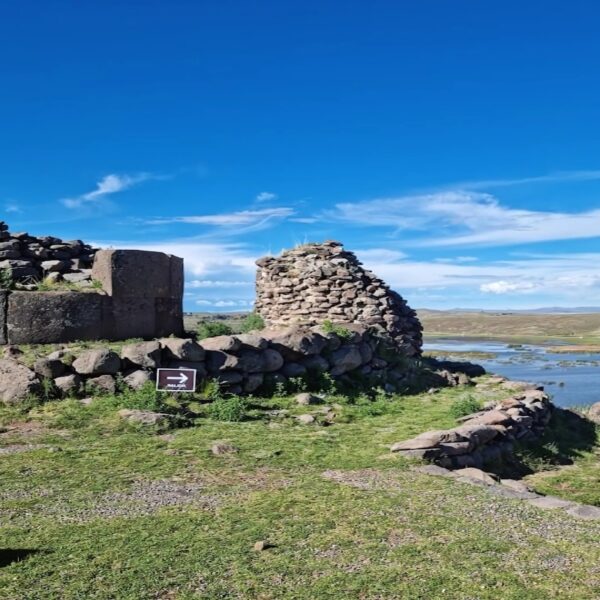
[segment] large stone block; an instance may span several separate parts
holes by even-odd
[[[96,253],[92,271],[92,278],[100,282],[104,290],[111,296],[118,298],[182,298],[183,292],[183,262],[181,258],[158,252],[135,250],[101,250]]]
[[[50,343],[100,339],[107,338],[104,324],[110,299],[104,295],[96,293],[66,292],[11,292],[8,298],[7,325],[7,342],[12,344],[33,343]]]
[[[141,297],[137,298],[129,297],[110,297],[111,313],[107,316],[105,328],[106,332],[105,339],[111,339],[116,340],[134,338],[154,338],[157,334],[155,307],[155,299],[151,297]]]
[[[184,335],[183,314],[182,302],[181,298],[155,298],[155,329],[154,336],[158,337],[174,335],[179,337]]]

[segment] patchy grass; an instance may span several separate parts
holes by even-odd
[[[534,600],[555,598],[591,600],[600,596],[600,525],[574,520],[566,514],[547,513],[520,502],[492,497],[482,489],[410,471],[411,462],[388,453],[389,444],[431,429],[454,426],[451,407],[474,393],[472,389],[448,388],[437,394],[385,397],[325,397],[322,406],[297,406],[291,397],[249,398],[242,422],[212,420],[202,403],[190,426],[164,433],[123,423],[116,416],[120,398],[102,397],[85,406],[72,399],[33,407],[25,414],[4,408],[6,433],[0,434],[2,446],[30,444],[33,448],[2,456],[0,500],[0,587],[3,599],[220,599],[435,599],[460,598]],[[335,414],[334,425],[300,425],[293,417],[306,412]],[[475,391],[482,401],[504,397],[508,391],[484,384]],[[239,448],[235,454],[214,457],[209,448],[219,439]],[[260,553],[252,549],[259,539],[271,546]],[[129,406],[149,401],[131,397],[125,401]]]

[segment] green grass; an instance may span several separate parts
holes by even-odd
[[[1,597],[6,600],[83,599],[332,599],[551,599],[591,600],[600,596],[598,526],[554,513],[546,513],[518,501],[495,498],[478,488],[413,472],[410,461],[389,453],[389,445],[427,430],[454,426],[452,407],[473,395],[473,389],[447,388],[437,394],[368,398],[327,397],[323,406],[296,406],[292,397],[248,398],[242,422],[228,422],[210,418],[207,404],[200,402],[191,426],[171,431],[168,437],[150,428],[128,426],[116,417],[118,407],[155,407],[149,394],[97,398],[89,407],[74,400],[47,403],[20,414],[16,409],[3,409],[5,427],[17,427],[0,435],[4,447],[17,443],[44,444],[48,447],[2,456],[0,463],[0,548],[20,552],[23,559],[0,568]],[[184,491],[169,505],[159,506],[150,492],[146,504],[133,492],[158,480]],[[327,405],[337,414],[333,425],[300,425],[293,417],[309,411],[321,415]],[[492,385],[476,387],[478,398],[486,400],[504,397],[508,392]],[[227,441],[240,450],[230,456],[213,456],[209,448],[217,441]],[[255,541],[266,540],[272,547],[262,552],[252,551]],[[190,494],[197,494],[195,503],[186,502]]]

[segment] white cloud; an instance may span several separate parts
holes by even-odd
[[[125,190],[145,181],[152,179],[161,179],[164,177],[148,173],[139,173],[135,175],[119,174],[110,174],[105,176],[96,183],[96,189],[78,196],[71,198],[65,198],[60,201],[68,208],[78,208],[85,204],[97,201],[105,196],[114,194]]]
[[[158,218],[147,221],[148,224],[164,224],[179,223],[209,225],[225,228],[236,228],[235,233],[245,233],[259,230],[281,221],[294,214],[294,209],[287,207],[275,207],[266,209],[237,211],[237,212],[206,215],[168,217],[162,218]]]
[[[463,190],[442,192],[417,196],[378,199],[364,202],[337,204],[335,210],[326,212],[326,217],[361,226],[375,226],[437,232],[434,238],[429,236],[413,243],[420,246],[496,246],[558,240],[600,237],[600,209],[576,213],[534,211],[505,207],[491,194]]]
[[[192,289],[203,288],[223,288],[240,287],[253,286],[255,282],[253,281],[240,281],[218,280],[192,280],[186,284],[188,288],[194,288]]]
[[[7,213],[22,213],[23,211],[19,205],[15,202],[7,202],[4,207],[4,211]]]
[[[265,202],[274,200],[278,199],[278,195],[274,193],[264,191],[266,192],[260,192],[256,197],[256,201],[261,202]]]
[[[200,306],[210,306],[218,308],[235,308],[239,309],[246,308],[252,306],[253,302],[249,300],[242,300],[220,299],[216,300],[198,299],[195,303]]]
[[[502,280],[480,285],[480,291],[485,293],[504,294],[515,292],[523,293],[524,292],[530,292],[539,289],[537,285],[531,282],[509,282]]]
[[[302,223],[306,224],[310,224],[318,222],[319,218],[318,220],[316,217],[299,217],[295,218],[288,219],[292,222]]]

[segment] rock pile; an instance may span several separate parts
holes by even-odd
[[[279,326],[297,323],[313,325],[329,320],[334,323],[359,323],[385,330],[394,339],[399,350],[407,356],[420,355],[422,344],[422,328],[416,314],[399,294],[391,290],[382,280],[364,268],[353,253],[345,250],[339,242],[330,241],[322,244],[307,244],[285,252],[279,257],[265,257],[257,260],[258,270],[256,282],[257,295],[255,308],[269,326]]]
[[[412,439],[394,444],[390,450],[406,456],[428,459],[445,468],[456,469],[468,467],[481,468],[486,465],[501,463],[512,456],[514,441],[531,439],[540,435],[550,420],[553,407],[547,395],[542,389],[533,388],[522,391],[498,403],[493,403],[480,412],[469,415],[460,419],[461,426],[448,430],[426,432]]]
[[[91,285],[91,269],[95,252],[93,248],[79,240],[66,241],[50,236],[38,237],[32,236],[27,233],[10,233],[6,222],[0,221],[0,269],[10,273],[12,279],[16,284],[16,289],[35,289],[35,282],[48,277],[56,282],[62,280],[83,286]]]
[[[379,386],[390,392],[405,390],[425,373],[429,373],[428,388],[433,380],[438,386],[457,385],[455,375],[446,369],[437,371],[434,362],[430,369],[414,364],[391,348],[393,343],[389,336],[374,333],[364,326],[355,325],[342,333],[325,332],[319,327],[308,328],[296,326],[281,330],[267,330],[246,334],[208,338],[197,342],[191,339],[168,338],[125,345],[119,354],[107,348],[88,349],[74,357],[68,348],[56,351],[46,357],[38,359],[31,369],[19,363],[19,353],[11,346],[11,357],[0,361],[0,401],[8,403],[17,402],[41,390],[42,379],[51,380],[62,396],[75,396],[96,391],[115,393],[119,379],[133,389],[155,379],[155,370],[160,367],[195,369],[198,382],[207,377],[218,380],[226,392],[238,394],[271,391],[291,379],[321,373],[350,385],[367,382],[374,388]],[[465,376],[460,383],[469,383],[469,378]]]

